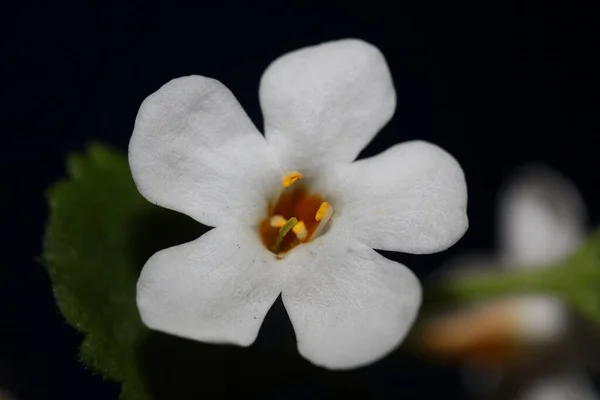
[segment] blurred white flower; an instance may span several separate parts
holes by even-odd
[[[584,373],[585,352],[591,350],[579,340],[576,320],[567,307],[560,299],[542,295],[523,295],[483,302],[430,319],[423,326],[423,341],[429,353],[463,363],[467,382],[473,391],[500,399],[543,400],[561,399],[565,400],[598,399],[592,385]],[[571,255],[586,237],[586,215],[584,203],[572,183],[551,169],[541,166],[528,166],[517,173],[504,189],[499,202],[497,223],[499,240],[498,254],[491,256],[472,254],[458,258],[449,267],[449,274],[484,274],[492,268],[527,269],[548,267],[552,262]]]
[[[375,47],[360,40],[340,40],[294,51],[275,60],[262,75],[259,93],[264,120],[265,137],[258,131],[229,90],[217,80],[195,75],[172,80],[146,99],[139,110],[129,148],[130,168],[139,191],[151,202],[187,214],[203,224],[217,227],[196,240],[158,252],[148,260],[139,278],[137,300],[142,319],[150,328],[201,341],[247,346],[254,342],[267,311],[280,294],[295,331],[300,353],[311,362],[329,368],[350,368],[370,363],[386,355],[401,342],[413,322],[422,299],[419,281],[407,268],[376,253],[372,248],[413,253],[432,253],[451,247],[467,230],[466,185],[461,168],[452,156],[433,144],[417,141],[396,145],[374,158],[352,161],[394,114],[396,97],[390,72],[382,53]]]

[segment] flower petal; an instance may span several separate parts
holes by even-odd
[[[600,395],[596,393],[593,383],[586,377],[584,372],[574,368],[570,370],[565,369],[565,372],[545,375],[529,383],[516,398],[520,400],[564,400],[568,399],[579,400],[591,400],[600,399]]]
[[[514,308],[517,318],[520,334],[523,340],[529,344],[536,345],[552,343],[556,344],[564,342],[569,333],[570,327],[570,314],[568,308],[561,299],[550,296],[536,295],[515,297],[517,301]]]
[[[260,101],[263,112],[266,138],[280,153],[282,162],[287,162],[289,169],[304,169],[313,165],[335,161],[352,161],[394,114],[396,97],[391,75],[384,57],[376,47],[361,40],[347,39],[329,42],[291,52],[275,60],[264,73],[260,85]]]
[[[418,254],[431,253],[447,249],[462,237],[469,225],[466,212],[467,198],[466,183],[462,169],[454,158],[438,146],[422,141],[412,141],[393,146],[379,155],[358,161],[350,165],[337,166],[330,177],[320,184],[325,191],[327,187],[335,187],[339,194],[332,193],[335,216],[334,224],[340,229],[347,230],[357,239],[373,248]]]
[[[439,358],[455,361],[464,361],[478,363],[484,365],[507,365],[523,360],[531,355],[527,350],[534,349],[556,349],[557,345],[565,343],[569,329],[568,321],[569,317],[568,310],[560,300],[547,296],[513,296],[484,301],[431,317],[422,322],[418,336],[422,343],[423,351]]]
[[[137,285],[137,302],[143,322],[150,328],[190,339],[218,343],[230,343],[247,346],[255,340],[265,315],[281,291],[281,283],[273,255],[263,248],[254,230],[237,226],[221,226],[210,231],[195,241],[166,249],[155,254],[147,262],[143,269]]]
[[[342,369],[358,367],[376,361],[391,352],[403,339],[414,321],[421,302],[421,290],[420,283],[410,270],[398,263],[388,260],[363,244],[351,239],[344,241],[331,232],[308,244],[295,248],[285,259],[290,274],[282,293],[282,298],[296,333],[299,352],[314,364],[332,369]]]
[[[568,255],[575,250],[585,237],[586,216],[585,207],[577,190],[569,180],[549,168],[541,166],[530,166],[522,169],[509,182],[500,198],[498,217],[501,256],[503,263],[518,268],[534,268]]]
[[[276,184],[278,177],[272,174],[273,168],[266,143],[231,92],[218,81],[200,76],[189,76],[170,81],[144,100],[138,113],[129,149],[129,159],[134,180],[141,193],[151,202],[186,214],[207,225],[215,226],[227,223],[257,222],[266,208],[266,191]]]

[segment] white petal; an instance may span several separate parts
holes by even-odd
[[[498,220],[501,253],[504,263],[512,264],[516,267],[532,267],[560,259],[576,249],[585,236],[586,217],[584,204],[573,184],[567,179],[549,168],[538,166],[521,169],[508,184],[500,199]]]
[[[548,375],[531,382],[528,386],[524,388],[518,397],[518,400],[593,400],[600,399],[600,395],[594,390],[593,385],[582,373],[572,372],[570,371],[565,373]]]
[[[462,169],[452,156],[437,146],[419,140],[396,145],[376,156],[358,161],[350,165],[337,166],[329,178],[320,186],[334,188],[336,192],[331,194],[334,211],[334,224],[340,229],[349,231],[354,237],[373,248],[419,254],[436,252],[447,249],[462,237],[469,225],[466,212],[467,198],[466,183]]]
[[[351,239],[345,242],[331,232],[308,244],[295,248],[285,259],[290,275],[282,293],[282,298],[296,333],[299,352],[314,364],[332,369],[344,369],[362,366],[378,360],[393,350],[403,339],[414,321],[421,302],[421,284],[409,269],[398,263],[390,261],[363,244]]]
[[[221,226],[210,231],[195,241],[159,251],[149,259],[143,269],[137,285],[137,303],[143,322],[150,328],[190,339],[218,343],[230,343],[247,346],[255,340],[265,315],[281,291],[281,280],[273,254],[262,247],[256,232],[248,228],[233,226]]]
[[[256,129],[231,92],[218,81],[200,76],[190,76],[172,80],[163,86],[143,102],[138,113],[129,149],[129,159],[134,180],[141,193],[151,202],[186,214],[207,225],[215,226],[227,223],[257,223],[266,207],[266,192],[277,184],[278,177],[272,175],[272,167],[265,140]]]
[[[348,39],[329,42],[291,52],[275,60],[265,71],[260,84],[260,101],[263,112],[266,138],[280,153],[282,162],[287,162],[288,168],[301,170],[313,165],[335,161],[352,161],[366,145],[388,121],[394,113],[396,97],[390,72],[383,56],[377,48],[361,40]]]
[[[568,334],[569,328],[570,318],[568,309],[560,299],[548,296],[523,296],[518,298],[515,309],[519,329],[522,339],[529,344],[539,345],[542,344],[557,344],[565,340]]]

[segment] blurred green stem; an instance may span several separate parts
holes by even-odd
[[[557,272],[566,268],[563,264],[545,269],[522,271],[492,273],[480,276],[468,276],[455,278],[432,288],[426,292],[426,304],[435,304],[459,301],[464,302],[472,302],[508,294],[519,293],[539,292],[556,294],[561,288],[556,278]],[[553,274],[548,271],[552,269]]]
[[[600,228],[588,237],[588,241],[573,255],[557,263],[540,267],[514,268],[509,272],[490,273],[485,275],[457,277],[425,290],[424,311],[432,311],[441,306],[452,305],[456,303],[474,302],[507,295],[540,293],[561,297],[573,307],[600,326]]]

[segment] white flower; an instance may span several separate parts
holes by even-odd
[[[248,346],[254,341],[267,311],[280,294],[296,333],[299,352],[314,364],[330,368],[350,368],[370,363],[386,355],[401,342],[413,322],[421,302],[420,284],[409,269],[376,253],[372,248],[413,253],[439,252],[454,244],[467,230],[465,177],[459,165],[446,151],[421,140],[394,146],[376,157],[353,162],[359,153],[393,115],[396,97],[390,72],[383,56],[376,47],[359,40],[339,40],[295,51],[275,60],[262,75],[259,93],[264,119],[265,137],[258,131],[229,90],[217,80],[195,75],[172,80],[146,99],[139,110],[129,149],[130,168],[139,191],[151,202],[187,214],[203,224],[216,227],[195,241],[158,252],[146,262],[138,282],[137,302],[144,324],[154,329],[200,341]]]
[[[429,351],[464,362],[467,382],[475,391],[496,393],[501,399],[544,400],[562,399],[566,400],[599,399],[584,372],[584,354],[578,351],[589,352],[590,348],[582,345],[576,322],[567,306],[558,298],[532,294],[487,301],[443,316],[435,317],[424,325],[423,339]],[[451,274],[484,273],[489,268],[529,269],[546,267],[573,253],[586,237],[586,218],[584,204],[572,183],[554,171],[541,166],[530,166],[521,170],[505,188],[500,199],[498,213],[499,250],[497,256],[469,255],[458,258],[452,266]]]

